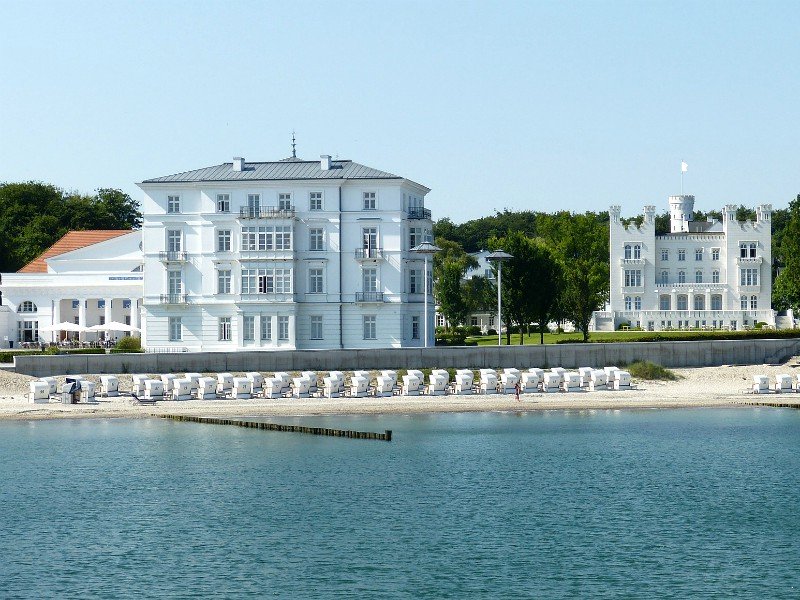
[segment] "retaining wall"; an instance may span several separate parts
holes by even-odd
[[[666,367],[718,366],[725,364],[757,364],[782,362],[792,356],[800,355],[800,338],[783,339],[729,340],[569,344],[516,346],[497,346],[323,350],[217,352],[154,354],[132,354],[28,356],[14,356],[15,371],[37,377],[64,374],[219,372],[329,370],[424,368],[429,367],[445,368],[550,367],[561,366],[568,368],[629,364],[637,360],[648,360]]]

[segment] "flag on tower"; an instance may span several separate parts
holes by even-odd
[[[681,164],[681,173],[684,173],[688,171],[688,165],[686,162],[682,161]]]

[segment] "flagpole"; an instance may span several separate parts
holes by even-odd
[[[683,194],[683,183],[684,171],[683,166],[684,162],[682,158],[681,163],[681,197]]]

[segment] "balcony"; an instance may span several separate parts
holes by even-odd
[[[379,260],[382,258],[383,252],[382,248],[356,248],[355,251],[355,259],[360,261],[373,260]]]
[[[421,207],[409,207],[407,213],[409,219],[422,219],[431,220],[431,210]]]
[[[620,258],[620,265],[644,265],[646,260],[642,258]]]
[[[737,257],[736,261],[738,265],[749,266],[754,266],[762,264],[764,258],[760,257]]]
[[[254,219],[277,218],[290,219],[295,217],[295,210],[293,207],[289,208],[267,207],[240,207],[239,216],[240,219]]]
[[[358,303],[384,303],[384,292],[356,292],[355,297],[355,301]]]
[[[159,261],[167,263],[172,263],[176,262],[181,263],[186,262],[187,258],[187,253],[184,251],[160,251],[159,254]]]
[[[176,305],[183,304],[188,304],[188,299],[187,294],[161,294],[160,297],[160,304]]]

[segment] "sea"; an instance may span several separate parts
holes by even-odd
[[[800,410],[733,407],[729,409],[605,410],[284,418],[280,422],[373,431],[393,430],[392,442],[325,437],[153,419],[107,419],[0,422],[0,598],[800,598]]]

